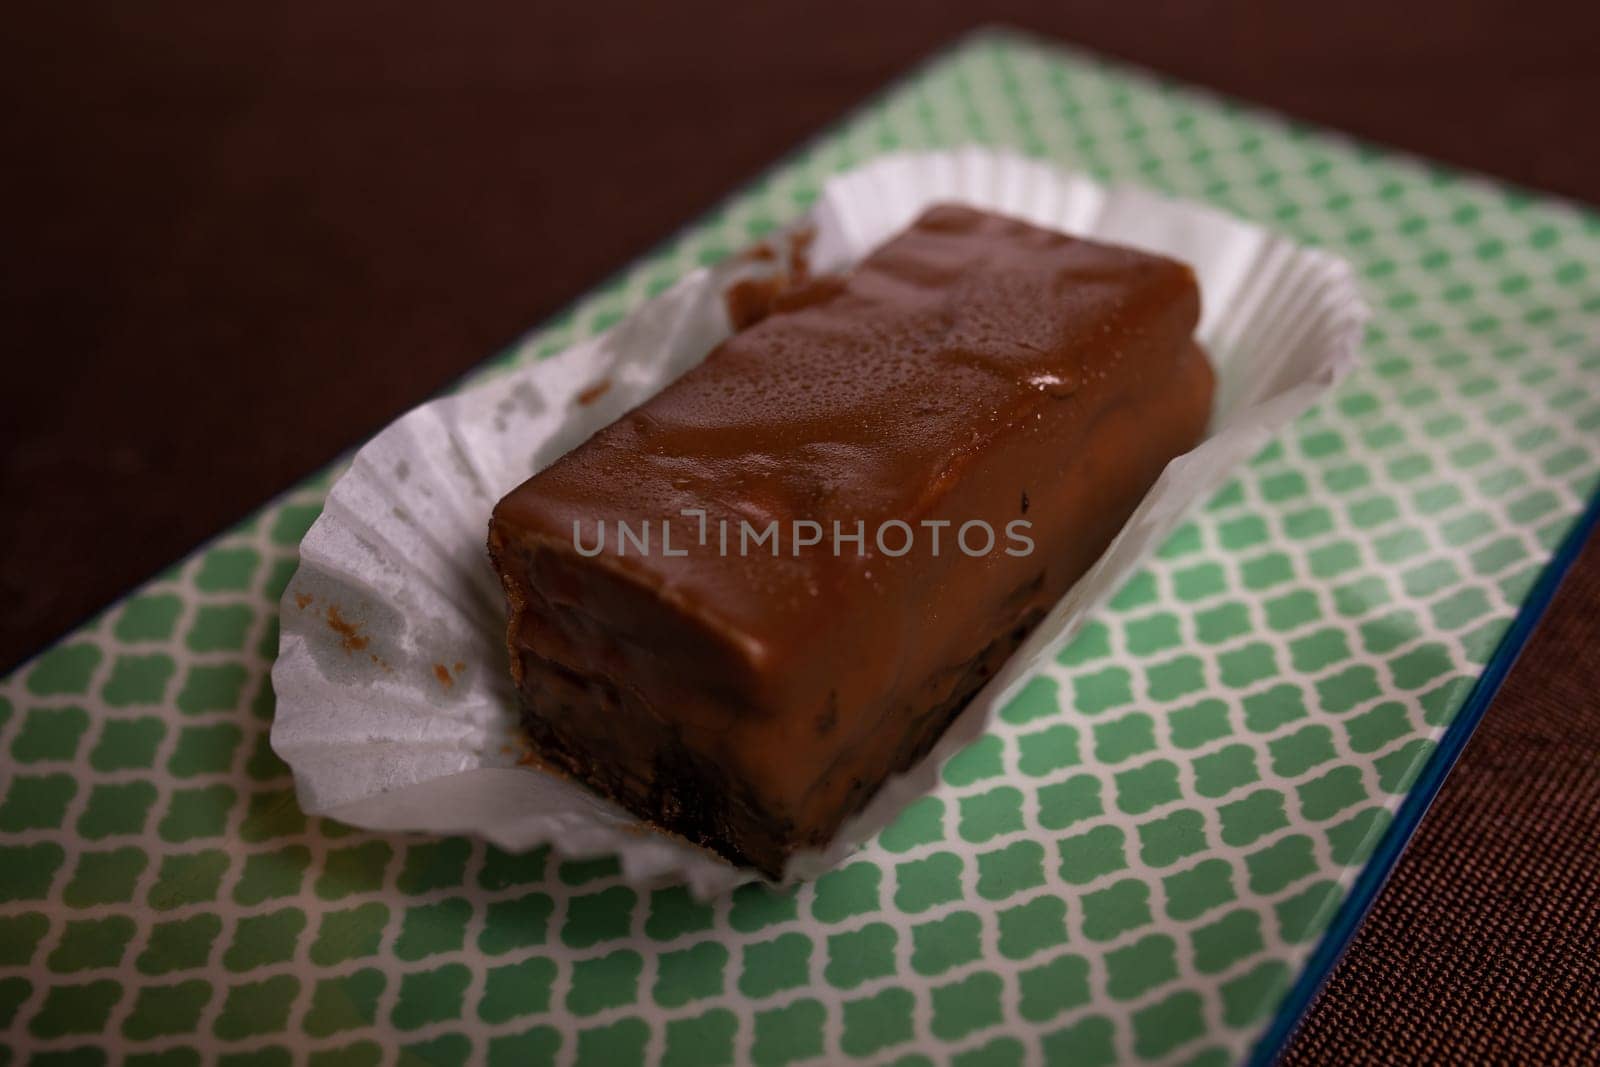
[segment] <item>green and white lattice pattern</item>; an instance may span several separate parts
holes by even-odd
[[[1360,371],[1219,493],[1005,711],[1001,725],[950,765],[943,784],[837,872],[792,892],[750,887],[706,905],[677,888],[623,885],[612,862],[509,855],[472,840],[383,837],[304,817],[267,742],[277,601],[330,476],[305,485],[19,669],[0,689],[0,1063],[684,1064],[870,1061],[980,1063],[1239,1060],[1262,1032],[1600,473],[1600,227],[1593,216],[1362,148],[1026,41],[986,35],[936,61],[529,340],[511,359],[535,359],[604,328],[697,263],[715,261],[803,211],[825,177],[883,150],[977,142],[1012,146],[1111,181],[1136,181],[1229,210],[1350,258],[1377,313]]]

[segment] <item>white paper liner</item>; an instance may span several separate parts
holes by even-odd
[[[394,422],[359,451],[301,545],[301,563],[284,596],[272,746],[292,769],[303,810],[371,829],[477,834],[510,851],[548,843],[569,858],[615,853],[632,881],[682,880],[703,897],[759,877],[683,841],[659,833],[579,786],[518,761],[517,702],[507,671],[504,600],[484,550],[489,513],[501,495],[692,366],[730,332],[723,300],[728,281],[751,264],[734,261],[694,272],[602,335],[468,391],[430,402]],[[1176,526],[1184,513],[1352,368],[1367,312],[1346,263],[1215,211],[1128,187],[1114,188],[1011,154],[970,147],[958,151],[884,156],[828,182],[805,225],[814,226],[813,270],[846,268],[939,200],[964,202],[1053,228],[1163,253],[1190,263],[1199,277],[1204,309],[1198,333],[1220,373],[1217,404],[1207,441],[1169,465],[1116,540],[911,773],[890,780],[826,851],[793,857],[785,879],[809,878],[831,867],[936,783],[943,762],[977,737],[1038,657],[1064,641]],[[598,382],[610,386],[589,405],[578,397]]]

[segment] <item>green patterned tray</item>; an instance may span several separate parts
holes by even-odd
[[[676,887],[630,888],[611,862],[508,855],[474,840],[384,837],[305,817],[268,742],[277,600],[334,471],[316,477],[72,634],[0,684],[0,1063],[790,1063],[801,1062],[1101,1063],[1133,1059],[1218,1063],[1271,1055],[1342,945],[1515,650],[1507,628],[1536,614],[1548,562],[1577,523],[1600,475],[1600,222],[1574,209],[1379,152],[1011,35],[985,34],[936,59],[522,343],[506,360],[536,359],[606,327],[695,264],[717,260],[805,209],[824,177],[885,149],[979,142],[1014,147],[1110,181],[1133,181],[1223,208],[1349,258],[1377,312],[1360,371],[1213,498],[1004,711],[1000,725],[950,764],[943,784],[837,872],[792,891],[748,887],[708,905]]]

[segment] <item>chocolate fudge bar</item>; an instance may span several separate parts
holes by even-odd
[[[842,277],[817,279],[777,297],[769,315],[721,344],[700,365],[505,496],[494,510],[488,545],[510,604],[509,653],[529,737],[540,757],[653,823],[775,878],[793,851],[823,846],[887,778],[916,762],[1046,612],[1103,552],[1168,462],[1201,440],[1210,414],[1214,374],[1193,336],[1201,301],[1192,271],[1178,261],[1071,237],[965,207],[936,206]]]

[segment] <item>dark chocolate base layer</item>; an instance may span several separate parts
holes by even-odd
[[[675,738],[658,740],[649,784],[619,773],[615,764],[598,763],[586,757],[582,740],[565,738],[558,723],[569,721],[572,708],[539,687],[536,679],[558,672],[571,684],[592,688],[602,683],[580,679],[554,665],[523,656],[522,727],[540,759],[653,825],[718,854],[736,865],[753,868],[772,881],[781,878],[788,856],[800,850],[825,848],[832,835],[798,835],[792,823],[754,810],[725,774]],[[998,637],[964,667],[950,698],[926,710],[896,755],[890,777],[908,771],[928,753],[958,715],[1024,641],[1045,614],[1036,610],[1010,631]],[[835,825],[863,809],[884,783],[855,779]]]

